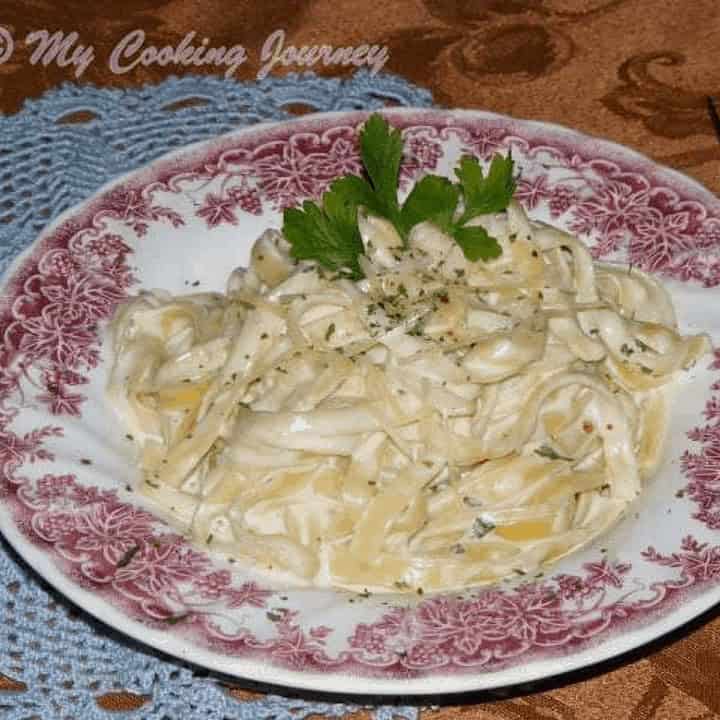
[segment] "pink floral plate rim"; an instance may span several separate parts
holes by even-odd
[[[569,570],[503,587],[415,599],[351,598],[341,593],[328,609],[327,593],[288,593],[243,575],[192,547],[105,478],[79,481],[90,462],[62,444],[82,430],[101,363],[100,333],[113,308],[136,283],[129,261],[150,246],[194,228],[214,237],[248,226],[324,189],[338,173],[359,171],[355,133],[367,112],[339,112],[253,126],[173,152],[106,185],[85,202],[58,217],[4,275],[0,364],[0,525],[9,542],[47,580],[89,613],[140,641],[209,668],[256,681],[322,691],[371,694],[421,694],[461,692],[531,681],[595,663],[643,644],[687,622],[720,600],[720,432],[720,382],[710,384],[695,427],[688,426],[674,492],[684,513],[674,546],[646,544],[631,557],[608,557],[595,545]],[[524,170],[517,194],[529,211],[583,235],[598,258],[632,263],[707,294],[720,283],[720,202],[699,184],[624,147],[558,126],[475,111],[392,109],[386,113],[404,132],[408,149],[400,178],[405,188],[421,173],[438,169],[466,151],[486,160],[494,151],[511,149]]]

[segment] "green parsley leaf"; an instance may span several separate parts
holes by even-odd
[[[538,456],[546,458],[553,460],[561,460],[572,461],[572,458],[563,456],[558,453],[551,446],[544,444],[539,447],[534,451]]]
[[[453,224],[453,217],[458,201],[461,189],[445,178],[434,175],[426,175],[413,188],[403,205],[401,213],[401,220],[405,234],[415,225],[424,221],[431,221],[438,225],[444,232],[452,232]]]
[[[135,555],[139,552],[140,548],[138,545],[134,545],[126,551],[116,564],[116,568],[122,568],[130,564]]]
[[[402,155],[402,136],[400,131],[391,127],[385,118],[376,113],[370,116],[360,132],[360,151],[367,177],[345,176],[334,181],[319,203],[305,201],[301,208],[286,209],[283,220],[283,232],[291,247],[291,253],[297,259],[314,260],[326,268],[346,273],[355,280],[364,276],[357,259],[364,251],[357,220],[358,207],[363,206],[370,213],[387,219],[392,223],[402,238],[406,239],[411,229],[420,222],[429,221],[456,239],[467,259],[471,261],[496,259],[501,253],[501,246],[481,227],[467,227],[466,223],[478,215],[501,211],[507,207],[515,189],[512,157],[493,156],[487,177],[477,159],[463,156],[456,171],[458,185],[438,175],[426,175],[414,187],[400,208],[397,197],[399,171]],[[461,217],[455,221],[459,199],[462,194],[464,209]]]
[[[496,525],[492,522],[484,519],[478,516],[474,520],[471,531],[474,537],[478,539],[481,539],[491,532],[496,529]]]
[[[467,203],[469,198],[479,194],[484,180],[484,175],[482,167],[476,158],[472,156],[466,155],[459,160],[459,165],[455,170],[455,174],[461,185]]]
[[[293,257],[302,260],[314,260],[330,270],[346,270],[354,280],[363,277],[358,261],[358,256],[363,253],[363,247],[356,221],[352,213],[352,208],[339,197],[326,192],[322,208],[311,201],[305,201],[301,209],[293,208],[285,209],[283,219],[283,233],[290,244]]]
[[[396,129],[390,127],[386,119],[377,113],[370,116],[364,125],[360,135],[360,145],[362,161],[375,193],[379,204],[385,209],[384,216],[393,221],[397,221],[398,213],[398,203],[397,198],[398,178],[403,146],[401,132]]]
[[[510,154],[506,157],[496,154],[492,160],[487,177],[484,177],[482,169],[477,159],[467,156],[461,159],[459,168],[455,171],[463,191],[465,209],[458,223],[462,225],[478,215],[496,212],[506,209],[514,193],[516,184],[513,174],[514,163]]]
[[[175,625],[182,622],[186,620],[190,617],[190,613],[184,613],[177,615],[173,616],[169,616],[163,619],[164,622],[170,625]]]
[[[502,251],[501,247],[496,239],[489,235],[484,227],[478,226],[456,227],[452,234],[457,243],[459,244],[466,258],[471,261],[495,259],[501,255]]]
[[[324,193],[322,200],[322,206],[330,226],[337,235],[353,246],[352,251],[357,251],[354,257],[356,262],[357,254],[364,252],[357,222],[357,204],[353,197],[348,197],[346,193],[336,189]]]
[[[370,213],[382,216],[384,216],[385,210],[371,186],[364,178],[352,175],[348,175],[333,181],[330,186],[330,192],[342,197],[347,204],[355,206],[355,215],[358,206],[365,206]]]

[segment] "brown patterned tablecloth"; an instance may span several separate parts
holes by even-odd
[[[625,144],[698,179],[716,193],[720,193],[720,146],[707,113],[706,96],[720,93],[720,2],[716,0],[337,0],[129,0],[95,3],[79,0],[0,0],[0,21],[17,40],[13,56],[0,65],[0,112],[15,113],[27,97],[36,97],[57,84],[74,79],[74,68],[30,63],[32,49],[21,42],[30,31],[42,29],[79,32],[79,42],[94,45],[95,57],[78,82],[118,87],[136,86],[190,70],[154,65],[119,75],[111,72],[106,61],[120,38],[138,27],[145,31],[148,44],[176,46],[189,31],[209,37],[213,46],[243,44],[249,57],[234,73],[238,79],[255,79],[262,65],[260,53],[264,41],[278,27],[286,31],[285,44],[388,45],[389,56],[384,68],[430,89],[438,103],[451,107],[482,108],[519,117],[554,121]],[[508,699],[482,696],[420,712],[422,720],[461,718],[468,720],[624,720],[707,720],[720,717],[720,620],[713,611],[700,622],[629,658],[544,684],[535,694],[515,694]],[[118,711],[140,708],[148,699],[125,693],[97,697],[100,707]],[[23,692],[21,679],[0,677],[0,709],[3,692]],[[322,74],[346,74],[347,67],[315,67]],[[229,689],[240,704],[252,695],[240,689]],[[303,68],[273,68],[274,75]],[[191,72],[225,72],[217,68],[195,69]]]

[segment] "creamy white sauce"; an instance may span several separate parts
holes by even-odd
[[[671,299],[655,280],[636,270],[596,264],[576,237],[530,222],[515,202],[506,212],[482,220],[502,245],[502,256],[489,262],[468,262],[452,239],[430,224],[416,225],[405,248],[389,222],[361,214],[359,220],[366,251],[360,262],[367,277],[357,283],[290,258],[288,245],[277,231],[267,231],[255,244],[250,268],[232,272],[225,295],[171,296],[163,292],[144,293],[120,307],[113,322],[114,363],[108,388],[109,400],[137,442],[143,478],[139,488],[199,542],[294,584],[391,591],[440,590],[493,581],[510,573],[529,573],[585,544],[615,522],[639,494],[661,460],[671,394],[686,369],[710,349],[706,336],[684,337],[677,332]]]

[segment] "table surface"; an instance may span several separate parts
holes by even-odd
[[[557,122],[628,145],[701,181],[715,193],[720,193],[720,146],[707,113],[706,97],[720,92],[720,66],[716,57],[720,32],[720,4],[715,0],[493,0],[396,0],[391,4],[350,0],[242,0],[164,0],[90,4],[83,0],[63,0],[61,19],[55,0],[3,3],[2,21],[15,39],[15,52],[0,68],[0,112],[15,113],[26,99],[73,78],[73,68],[32,62],[33,47],[23,42],[29,32],[43,29],[79,32],[78,42],[93,46],[95,58],[78,81],[111,87],[132,87],[190,71],[180,67],[140,66],[125,74],[114,74],[106,62],[120,39],[139,27],[147,33],[146,44],[176,46],[190,30],[209,38],[211,46],[242,44],[249,58],[234,73],[239,80],[254,80],[263,64],[260,51],[267,37],[279,27],[286,32],[285,44],[386,45],[390,54],[385,69],[431,90],[437,103],[450,107],[480,108],[520,117]],[[713,614],[623,661],[549,683],[534,694],[421,711],[421,719],[588,720],[599,718],[658,720],[707,720],[720,717],[720,618]],[[98,705],[109,710],[140,709],[147,699],[126,693],[97,697]],[[22,692],[22,679],[0,676],[0,705],[3,691]],[[352,70],[337,66],[313,67],[321,75],[344,75]],[[254,695],[241,689],[228,689],[241,703]],[[225,68],[192,68],[192,72],[223,73]],[[303,69],[274,67],[272,75]]]

